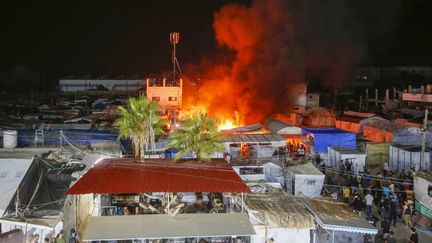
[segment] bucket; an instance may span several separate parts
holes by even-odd
[[[17,146],[18,134],[16,130],[4,130],[3,133],[3,148],[16,148]]]

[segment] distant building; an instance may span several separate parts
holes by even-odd
[[[137,80],[131,79],[127,80],[113,79],[59,79],[59,91],[66,92],[84,91],[91,90],[98,90],[121,91],[139,91],[142,86],[143,88],[146,84],[146,80],[142,79],[135,79]]]
[[[160,84],[154,80],[146,79],[146,93],[149,100],[156,102],[158,102],[161,108],[163,113],[166,113],[170,111],[177,111],[181,109],[182,103],[182,78],[178,84],[172,84],[171,82],[167,82],[165,77]]]

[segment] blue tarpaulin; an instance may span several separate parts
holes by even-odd
[[[303,128],[302,133],[312,136],[314,141],[314,151],[317,153],[327,153],[329,146],[343,146],[347,147],[356,148],[356,134],[344,131],[340,129],[334,128]]]

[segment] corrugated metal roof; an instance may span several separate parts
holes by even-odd
[[[226,134],[222,136],[222,141],[226,143],[285,143],[284,139],[281,135],[277,134]]]
[[[192,160],[175,162],[169,159],[160,159],[146,160],[142,163],[133,159],[104,159],[93,167],[68,190],[65,194],[82,194],[91,193],[102,194],[102,193],[113,194],[151,192],[250,192],[239,176],[225,160],[221,159],[215,159],[210,163],[197,163]]]

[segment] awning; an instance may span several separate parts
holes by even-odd
[[[140,215],[118,216],[100,216],[91,218],[83,236],[83,241],[120,240],[143,239],[187,238],[202,237],[237,236],[245,236],[254,235],[255,232],[246,213],[221,213],[219,214],[180,214],[174,217],[164,214]]]

